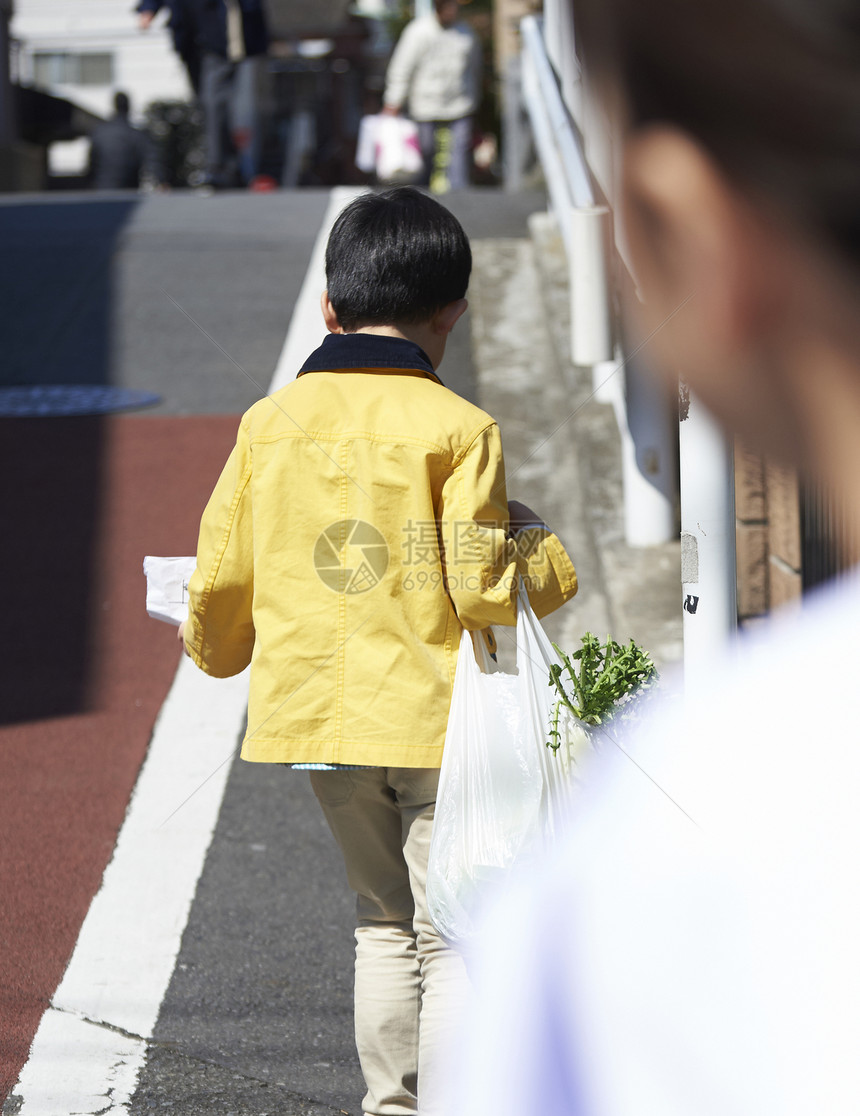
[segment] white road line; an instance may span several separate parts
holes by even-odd
[[[172,973],[201,871],[215,828],[231,763],[245,725],[248,673],[226,680],[212,680],[183,659],[161,712],[112,859],[82,927],[72,959],[34,1038],[30,1056],[11,1095],[21,1099],[20,1116],[88,1116],[96,1113],[126,1116]],[[324,253],[329,231],[340,209],[362,190],[341,188],[333,190],[269,392],[291,381],[304,360],[325,336],[318,300],[325,286]]]
[[[27,1116],[66,1116],[100,1112],[123,1113],[132,1094],[173,968],[197,883],[216,822],[228,773],[245,721],[247,673],[225,680],[210,679],[184,657],[157,723],[113,857],[84,922],[72,959],[36,1034],[31,1053],[13,1094],[24,1098],[20,1111]]]
[[[359,187],[336,187],[332,192],[330,202],[314,247],[304,281],[294,310],[293,319],[275,370],[270,388],[270,394],[292,381],[309,354],[320,345],[326,333],[320,308],[320,298],[326,287],[325,266],[325,250],[331,228],[340,212],[347,204],[367,190]]]

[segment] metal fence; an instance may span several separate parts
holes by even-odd
[[[689,397],[680,431],[637,361],[631,362],[624,351],[614,311],[622,285],[633,284],[622,236],[615,227],[613,205],[618,144],[597,98],[591,96],[576,50],[572,5],[568,0],[545,0],[543,20],[530,16],[522,22],[522,90],[550,198],[567,251],[570,272],[572,360],[594,367],[595,394],[614,405],[621,435],[624,472],[626,537],[631,545],[648,545],[678,537],[674,496],[674,463],[680,459],[682,578],[679,606],[684,610],[685,673],[690,690],[706,679],[714,651],[735,633],[737,622],[733,454],[728,443],[697,399]]]

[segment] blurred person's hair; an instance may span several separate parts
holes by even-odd
[[[702,144],[731,180],[752,196],[759,195],[807,230],[820,235],[856,267],[860,266],[860,4],[855,0],[574,0],[576,28],[586,65],[594,77],[619,84],[632,129],[654,124],[675,125]]]
[[[327,292],[340,324],[348,332],[367,326],[429,321],[441,308],[466,296],[471,268],[470,244],[458,220],[439,203],[411,187],[401,187],[359,197],[342,211],[334,224],[326,249]]]
[[[122,91],[117,91],[114,96],[114,108],[116,113],[121,116],[128,116],[130,109],[130,101],[128,95]]]

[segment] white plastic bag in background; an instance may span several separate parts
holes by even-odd
[[[418,128],[415,122],[404,117],[384,114],[363,117],[360,121],[355,160],[357,168],[366,173],[375,173],[378,180],[383,183],[404,184],[414,182],[420,177],[423,167],[423,161],[418,140]]]
[[[442,763],[428,867],[427,896],[430,915],[439,933],[449,941],[466,945],[477,929],[480,909],[486,897],[514,863],[541,856],[549,843],[555,841],[564,827],[571,784],[568,748],[551,751],[546,744],[555,691],[549,685],[549,664],[560,661],[532,609],[521,582],[518,600],[517,635],[517,675],[483,672],[476,659],[476,647],[468,631],[462,632]],[[476,641],[479,653],[488,665],[481,641]]]
[[[360,118],[355,157],[355,164],[360,171],[369,174],[374,173],[376,162],[376,151],[375,136],[379,115],[368,115]]]

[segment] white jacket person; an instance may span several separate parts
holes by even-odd
[[[405,107],[410,117],[419,122],[456,120],[474,114],[480,98],[481,51],[477,37],[470,27],[459,20],[445,26],[435,12],[431,15],[414,20],[406,26],[396,46],[388,67],[384,100],[386,108],[399,110]]]

